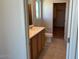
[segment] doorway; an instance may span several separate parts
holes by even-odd
[[[54,4],[53,11],[53,16],[54,14],[53,19],[53,32],[54,38],[64,38],[64,32],[65,20],[65,13],[66,7],[66,3],[54,3],[53,6]]]

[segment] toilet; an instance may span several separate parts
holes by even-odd
[[[45,33],[45,35],[47,39],[47,43],[51,43],[53,38],[53,34],[51,33]]]

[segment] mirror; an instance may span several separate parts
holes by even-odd
[[[29,19],[29,25],[32,25],[32,11],[31,0],[28,0],[28,13],[29,17],[28,15]]]
[[[35,26],[39,25],[39,23],[41,20],[40,21],[41,17],[41,0],[28,0],[28,9],[29,21],[29,25],[35,25]]]

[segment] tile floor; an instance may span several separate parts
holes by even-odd
[[[57,31],[53,33],[57,35],[56,37],[55,35],[54,38],[51,39],[53,39],[51,43],[46,45],[46,46],[38,59],[66,59],[66,51],[65,44],[62,34],[63,32],[60,30],[59,32],[61,33],[57,34]],[[58,36],[59,35],[60,35],[62,36]]]

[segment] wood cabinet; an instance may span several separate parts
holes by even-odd
[[[42,51],[44,46],[45,46],[45,40],[46,42],[45,37],[45,29],[43,29],[34,36],[30,39],[30,51],[31,59],[37,59]]]
[[[32,42],[31,47],[31,57],[32,59],[36,59],[38,53],[37,52],[37,39],[38,37],[36,35],[35,37],[31,39],[31,44]]]
[[[41,38],[42,42],[41,40],[42,48],[44,48],[46,39],[45,36],[45,30],[41,32]]]

